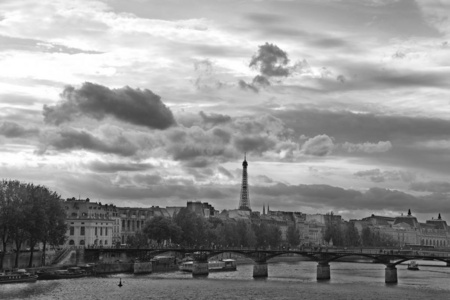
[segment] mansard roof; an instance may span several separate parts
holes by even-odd
[[[405,223],[409,225],[413,228],[417,228],[419,227],[419,223],[416,218],[410,215],[406,216],[404,216],[396,217],[394,221],[394,225],[401,223]]]

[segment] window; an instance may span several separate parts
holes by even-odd
[[[75,245],[75,244],[74,240],[70,240],[69,243],[69,245]]]
[[[109,235],[108,234],[108,229],[109,228],[105,227],[105,236]]]
[[[85,241],[84,240],[80,240],[79,244],[82,246],[85,245]]]
[[[103,234],[103,227],[100,227],[100,236],[104,235]]]
[[[70,226],[70,235],[74,235],[74,227],[72,226]]]
[[[81,227],[80,228],[80,235],[85,235],[85,227],[83,226]]]

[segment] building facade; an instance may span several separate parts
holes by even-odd
[[[117,210],[115,206],[111,205],[102,205],[101,203],[91,202],[88,197],[86,200],[77,200],[74,198],[68,198],[63,204],[67,216],[66,221],[68,225],[66,246],[74,246],[97,247],[104,246],[108,247],[113,245],[113,234],[114,222],[113,217],[117,217]]]

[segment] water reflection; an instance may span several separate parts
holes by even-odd
[[[225,299],[325,299],[421,299],[431,296],[435,299],[448,299],[450,271],[447,267],[420,266],[420,271],[408,271],[405,265],[397,266],[399,284],[391,286],[384,285],[384,265],[365,263],[351,263],[335,262],[331,263],[331,280],[326,282],[316,282],[316,263],[303,261],[294,263],[269,263],[269,278],[261,280],[252,279],[253,265],[239,265],[237,272],[210,273],[208,277],[193,278],[190,273],[177,272],[159,273],[135,276],[131,274],[118,274],[102,277],[52,281],[40,281],[30,284],[13,284],[0,286],[0,299],[212,299],[216,300]],[[121,277],[123,286],[117,287]]]

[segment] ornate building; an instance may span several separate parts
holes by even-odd
[[[75,246],[113,246],[113,233],[116,221],[113,219],[118,217],[116,207],[112,205],[90,202],[89,197],[85,200],[77,200],[74,198],[68,198],[63,204],[66,211],[66,221],[68,225],[67,240],[66,245]]]

